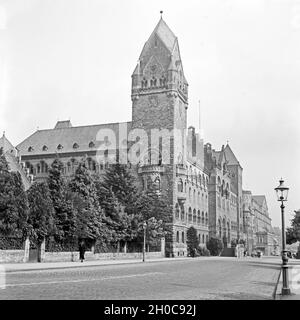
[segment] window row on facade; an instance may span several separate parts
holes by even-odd
[[[90,149],[95,147],[95,143],[91,141],[88,145]],[[58,150],[62,150],[64,148],[62,144],[58,144],[56,148]],[[77,149],[79,148],[79,144],[78,143],[74,143],[72,147],[73,149]],[[28,152],[33,152],[35,150],[33,146],[29,146],[28,148]],[[45,145],[42,147],[42,151],[48,151],[48,147],[49,146]]]
[[[176,219],[180,219],[183,221],[187,220],[188,223],[191,223],[195,225],[203,225],[208,226],[209,223],[208,214],[207,212],[202,211],[202,214],[199,209],[197,212],[196,209],[189,208],[187,214],[187,218],[185,214],[184,208],[179,206],[178,203],[175,206],[175,217]]]

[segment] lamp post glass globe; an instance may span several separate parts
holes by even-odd
[[[284,185],[284,180],[281,179],[279,182],[280,183],[278,187],[275,188],[276,193],[278,201],[287,201],[288,194],[289,188],[285,186]]]

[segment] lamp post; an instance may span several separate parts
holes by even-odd
[[[287,199],[289,188],[284,186],[284,180],[281,179],[279,182],[279,186],[275,189],[277,195],[277,199],[281,202],[281,207],[280,205],[281,210],[282,228],[282,274],[283,278],[282,295],[290,295],[291,293],[289,286],[288,273],[288,264],[287,266],[288,260],[286,246],[286,234],[285,230],[284,211],[284,201],[287,201]]]
[[[143,262],[145,262],[145,258],[146,246],[146,232],[147,224],[145,221],[143,224],[144,235],[143,246]]]

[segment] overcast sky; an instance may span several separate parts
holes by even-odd
[[[159,11],[164,10],[163,18],[178,38],[186,78],[189,83],[189,97],[188,124],[198,127],[198,100],[200,99],[205,142],[211,142],[216,150],[228,141],[243,167],[243,186],[254,194],[266,194],[270,215],[275,226],[280,226],[280,209],[273,190],[282,176],[290,188],[289,200],[286,205],[288,223],[294,210],[300,208],[300,47],[300,1],[226,0],[179,1],[99,0],[0,0],[0,130],[4,131],[13,144],[17,145],[36,130],[54,127],[57,120],[71,119],[73,126],[126,121],[131,121],[131,76],[144,43],[149,37],[160,17]]]

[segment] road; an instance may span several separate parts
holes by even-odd
[[[250,258],[238,260],[234,258],[200,258],[181,260],[174,259],[161,262],[154,262],[119,265],[110,265],[88,266],[77,268],[56,269],[48,270],[14,271],[6,274],[6,289],[0,290],[0,299],[98,299],[105,300],[116,299],[125,300],[129,299],[136,300],[143,299],[147,300],[180,299],[219,299],[223,300],[234,299],[271,299],[274,291],[279,274],[279,259],[266,259]]]

